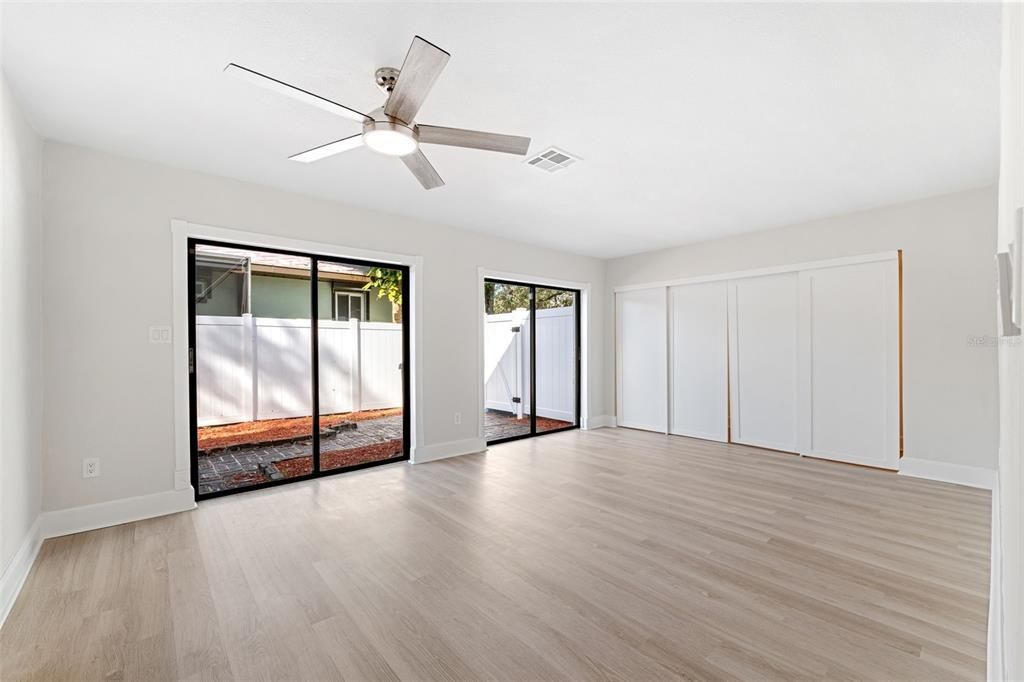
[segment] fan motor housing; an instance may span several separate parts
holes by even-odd
[[[376,130],[384,130],[393,131],[410,137],[418,141],[418,135],[413,125],[408,125],[399,119],[388,115],[384,113],[383,106],[372,111],[367,115],[373,120],[364,122],[363,127],[364,133]]]
[[[374,131],[391,131],[409,137],[418,142],[418,135],[413,127],[408,126],[397,119],[388,117],[388,120],[374,120],[363,123],[363,130],[364,134]]]
[[[402,156],[415,152],[419,145],[419,136],[414,126],[407,125],[398,119],[384,114],[383,109],[380,108],[370,113],[371,120],[364,122],[363,127],[363,138],[367,145],[375,150],[388,155]]]

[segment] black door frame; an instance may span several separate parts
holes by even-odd
[[[531,283],[492,277],[484,277],[483,286],[489,283],[502,284],[527,288],[529,292],[530,310],[530,420],[530,432],[486,441],[488,445],[492,445],[572,430],[580,428],[581,414],[581,350],[582,346],[581,333],[581,290],[567,287]],[[572,425],[538,432],[536,428],[536,386],[536,317],[537,289],[571,292],[575,297],[575,388],[574,421]],[[482,408],[486,411],[486,397]]]
[[[188,333],[189,422],[190,434],[190,476],[196,501],[251,491],[409,460],[411,427],[410,416],[410,386],[411,368],[409,310],[410,267],[404,265],[309,253],[290,250],[194,237],[187,239]],[[204,245],[245,249],[268,253],[296,256],[310,259],[311,402],[312,408],[312,473],[228,490],[199,494],[198,475],[197,392],[195,364],[196,320],[195,282],[195,249],[196,245]],[[319,357],[319,333],[318,266],[322,262],[377,267],[402,271],[402,381],[403,451],[401,456],[324,471],[320,470]]]

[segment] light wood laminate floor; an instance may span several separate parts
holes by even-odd
[[[205,502],[195,511],[47,541],[0,636],[0,680],[306,680],[801,679],[983,679],[987,612],[990,499],[989,492],[897,476],[891,473],[748,448],[621,429],[563,433],[493,447],[488,453],[415,466],[400,464]]]

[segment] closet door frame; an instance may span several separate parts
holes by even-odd
[[[727,313],[729,346],[727,367],[728,405],[726,417],[727,442],[740,444],[732,427],[736,408],[736,362],[734,338],[737,323],[734,293],[735,283],[740,280],[787,273],[796,274],[802,282],[801,273],[820,269],[896,260],[896,297],[895,330],[896,338],[895,369],[887,367],[886,374],[895,378],[896,386],[887,392],[887,399],[896,401],[888,411],[894,416],[887,428],[890,435],[895,429],[895,436],[887,439],[895,443],[895,454],[887,452],[887,462],[895,461],[895,469],[904,452],[902,293],[903,285],[902,250],[889,251],[704,276],[672,279],[641,284],[614,287],[616,412],[617,425],[633,428],[643,428],[622,423],[622,333],[619,294],[641,290],[663,289],[666,303],[666,373],[665,433],[669,435],[671,427],[671,330],[671,287],[714,282],[725,282],[729,294]],[[802,456],[817,456],[805,447],[808,442],[806,435],[813,406],[806,384],[810,376],[805,366],[810,360],[804,353],[808,309],[802,284],[798,283],[797,394],[796,450],[788,452]],[[868,465],[883,469],[890,466]],[[829,456],[832,461],[844,461]]]

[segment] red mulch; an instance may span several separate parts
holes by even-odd
[[[402,439],[395,439],[360,447],[322,453],[320,458],[321,470],[331,470],[366,463],[390,459],[402,455],[403,443]],[[275,462],[275,466],[287,478],[304,475],[311,472],[312,462],[312,456],[305,456],[288,459]]]
[[[536,421],[538,432],[563,428],[573,425],[570,422],[537,416]],[[521,419],[510,416],[506,418],[502,418],[502,423],[509,424],[519,425],[528,429],[530,424],[530,417],[526,416]]]
[[[253,421],[219,426],[197,428],[198,450],[205,450],[272,441],[277,441],[306,436],[312,437],[312,417]],[[402,408],[389,409],[327,415],[320,416],[320,427],[333,426],[344,421],[363,421],[402,414]]]

